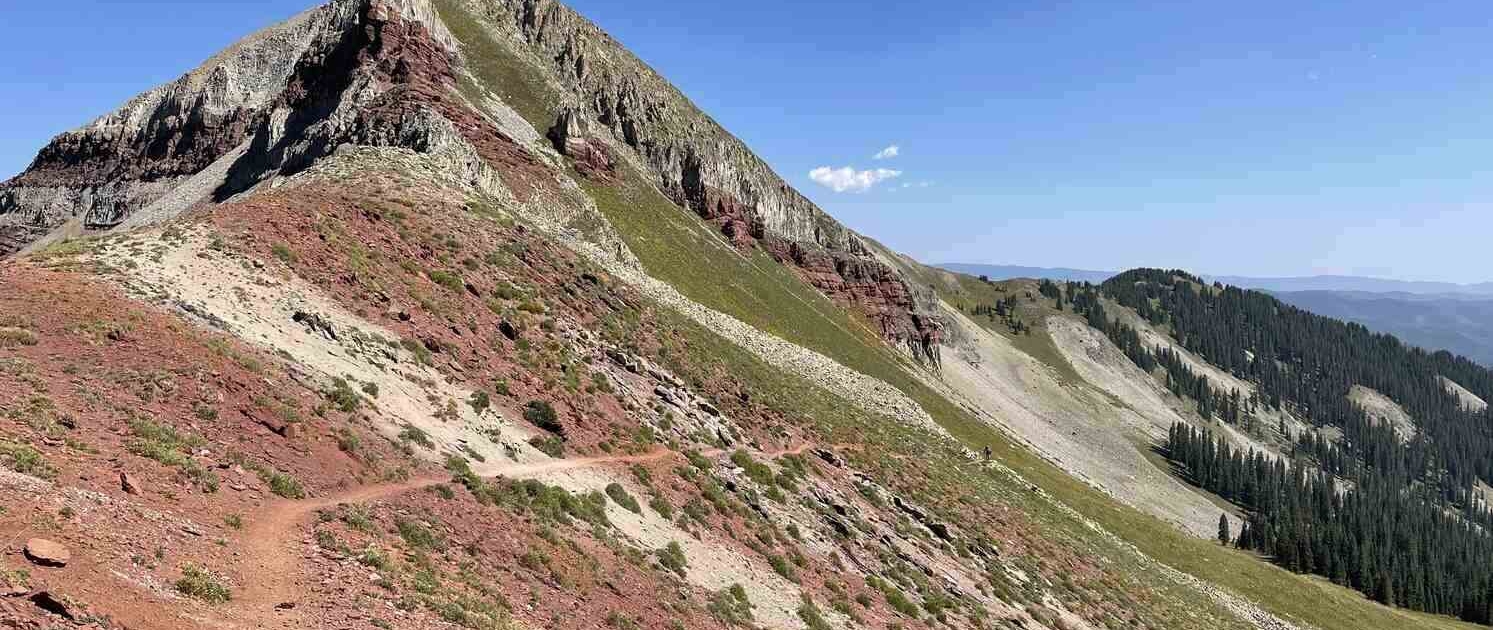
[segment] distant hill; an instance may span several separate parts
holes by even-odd
[[[1459,284],[1443,282],[1410,281],[1354,276],[1331,275],[1273,278],[1260,278],[1240,276],[1215,276],[1203,275],[1205,279],[1247,288],[1276,292],[1333,291],[1344,292],[1399,293],[1422,295],[1478,295],[1493,298],[1493,282],[1474,284]]]
[[[1449,296],[1481,296],[1493,299],[1493,282],[1473,284],[1460,284],[1443,282],[1412,281],[1345,275],[1326,275],[1272,278],[1229,275],[1203,275],[1203,279],[1246,288],[1272,292],[1323,292],[1396,293],[1416,295]],[[1119,272],[1060,268],[960,263],[946,263],[937,266],[947,270],[974,275],[983,275],[995,280],[1025,278],[1101,283],[1115,276]]]
[[[1323,316],[1360,323],[1375,331],[1393,334],[1408,343],[1432,350],[1445,349],[1468,357],[1485,365],[1493,366],[1493,297],[1458,295],[1421,295],[1403,292],[1379,293],[1344,291],[1281,291],[1272,293],[1282,301]]]
[[[936,265],[947,270],[977,276],[985,276],[993,280],[1024,278],[1100,283],[1114,276],[1116,272],[1086,270],[1067,268],[1049,268],[1007,265],[997,265],[954,263]]]

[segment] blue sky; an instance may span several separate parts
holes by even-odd
[[[820,205],[858,230],[922,259],[1115,269],[1141,265],[1184,267],[1198,272],[1261,275],[1340,273],[1465,282],[1493,280],[1484,242],[1493,231],[1493,71],[1493,4],[1472,1],[1238,2],[873,2],[760,0],[751,2],[573,0],[573,4],[662,72]],[[285,0],[28,3],[0,0],[0,71],[0,178],[21,170],[47,138],[103,113],[141,90],[173,78],[232,41],[309,6]],[[883,174],[870,190],[835,192],[809,176],[821,167]],[[872,156],[894,144],[897,157],[878,161]]]

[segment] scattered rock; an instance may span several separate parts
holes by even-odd
[[[816,448],[813,452],[823,461],[835,467],[840,468],[844,467],[845,463],[839,456],[830,449],[822,448]]]
[[[499,323],[499,332],[512,341],[518,339],[519,332],[511,322],[505,320]]]
[[[643,369],[637,358],[615,348],[608,348],[605,355],[613,362],[619,366],[634,374],[639,374]]]
[[[320,334],[333,341],[339,339],[331,322],[319,314],[315,313],[300,311],[296,311],[293,315],[292,320],[301,324],[314,334]]]
[[[66,546],[46,539],[34,538],[27,541],[24,551],[25,556],[34,563],[41,566],[54,567],[64,567],[70,560],[70,552]]]
[[[41,590],[32,595],[30,599],[34,605],[49,613],[60,616],[68,620],[74,620],[77,616],[75,607],[63,598],[55,595],[49,591]]]
[[[288,423],[273,415],[266,413],[254,413],[247,409],[241,409],[241,413],[250,417],[251,420],[274,433],[283,437],[288,437],[287,433],[290,431]]]
[[[294,440],[299,438],[303,435],[305,430],[301,424],[297,423],[287,423],[282,431],[277,432],[282,436],[288,439]]]
[[[132,495],[139,495],[143,493],[143,487],[135,477],[126,471],[119,471],[119,479],[121,490]]]

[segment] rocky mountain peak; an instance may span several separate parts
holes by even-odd
[[[445,157],[459,176],[540,213],[558,213],[562,224],[586,213],[587,202],[573,198],[562,158],[584,178],[607,183],[624,162],[677,204],[701,216],[738,248],[760,247],[835,300],[861,310],[887,338],[906,344],[915,357],[936,360],[934,309],[893,269],[877,259],[861,238],[814,205],[644,63],[575,12],[550,0],[336,0],[243,40],[170,84],[140,95],[115,112],[53,140],[22,175],[0,185],[0,254],[10,254],[52,234],[96,232],[163,221],[199,204],[220,203],[273,180],[297,174],[346,146],[400,147]],[[623,249],[603,235],[609,250]]]

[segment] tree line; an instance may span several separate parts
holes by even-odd
[[[1457,617],[1470,622],[1489,624],[1493,568],[1493,540],[1487,533],[1493,522],[1481,501],[1459,511],[1425,487],[1403,486],[1369,471],[1348,485],[1298,459],[1288,466],[1284,460],[1231,447],[1221,436],[1180,423],[1170,429],[1164,452],[1189,481],[1244,508],[1248,514],[1231,544],[1266,555],[1288,571],[1319,574],[1342,586],[1353,588],[1381,603]],[[1220,522],[1220,539],[1230,539],[1227,520]]]
[[[1469,409],[1443,383],[1449,378],[1486,400],[1493,399],[1493,372],[1463,357],[1415,348],[1357,325],[1314,315],[1262,293],[1206,283],[1183,272],[1146,269],[1126,272],[1100,285],[1070,283],[1041,293],[1069,305],[1105,334],[1140,368],[1159,375],[1174,394],[1195,401],[1200,415],[1251,430],[1261,408],[1291,413],[1315,429],[1290,435],[1282,419],[1276,431],[1293,442],[1287,459],[1235,449],[1214,434],[1182,425],[1173,428],[1163,449],[1187,480],[1240,506],[1247,515],[1235,534],[1223,518],[1219,536],[1291,570],[1321,575],[1382,602],[1489,624],[1493,584],[1493,521],[1478,491],[1479,483],[1493,478],[1493,414]],[[1105,312],[1101,296],[1128,307],[1191,354],[1255,386],[1248,396],[1213,382],[1168,348],[1148,349],[1139,332]],[[1418,432],[1409,440],[1373,420],[1348,397],[1354,384],[1373,388],[1397,402],[1416,421]],[[1335,428],[1333,440],[1318,429]]]

